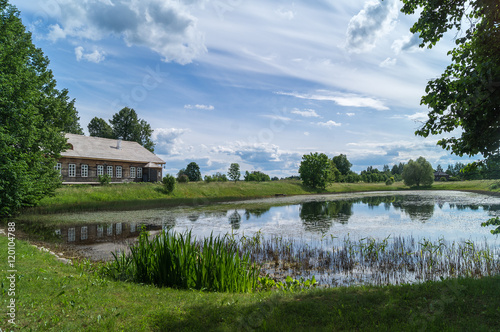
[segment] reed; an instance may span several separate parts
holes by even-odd
[[[198,241],[192,236],[191,230],[183,233],[175,233],[170,230],[166,230],[151,240],[146,232],[142,232],[136,244],[130,247],[131,254],[114,255],[114,260],[105,269],[107,275],[117,280],[127,280],[164,287],[171,287],[183,289],[193,289],[223,292],[251,292],[257,288],[260,266],[250,263],[249,254],[240,254],[238,246],[226,236],[211,236]]]

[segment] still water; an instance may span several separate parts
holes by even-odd
[[[342,238],[348,236],[355,238],[371,237],[377,239],[400,236],[435,240],[442,237],[449,241],[466,240],[496,242],[496,237],[490,233],[491,227],[481,227],[481,223],[492,217],[500,216],[500,198],[472,193],[445,191],[391,192],[364,193],[285,197],[247,201],[206,207],[146,210],[141,211],[86,213],[60,216],[73,224],[82,226],[62,226],[56,229],[63,239],[76,244],[97,241],[112,241],[118,238],[136,236],[140,230],[140,224],[147,224],[152,229],[172,228],[176,231],[192,230],[195,235],[200,236],[229,233],[250,236],[258,232],[265,236],[281,236],[285,237],[316,240],[326,237]]]

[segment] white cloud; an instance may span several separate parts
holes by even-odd
[[[333,127],[340,127],[341,125],[341,123],[338,123],[332,120],[330,120],[326,122],[318,122],[315,124],[324,127],[332,128]]]
[[[98,63],[104,60],[105,58],[105,52],[101,51],[95,50],[91,53],[86,53],[84,52],[84,48],[81,46],[75,48],[75,53],[77,62],[78,61],[85,60],[91,62]]]
[[[288,20],[292,20],[295,16],[295,14],[293,10],[287,10],[283,8],[279,8],[279,9],[275,11],[277,15]]]
[[[375,47],[378,40],[392,30],[396,22],[398,15],[398,8],[396,0],[387,0],[383,1],[366,1],[364,7],[356,16],[352,17],[348,25],[346,43],[345,47],[349,52],[358,53],[362,53],[370,51]]]
[[[179,137],[190,131],[188,129],[172,128],[158,128],[153,131],[152,138],[155,144],[155,153],[159,154],[172,156],[176,155],[180,155],[180,146],[183,142]]]
[[[214,106],[210,105],[204,105],[200,104],[192,105],[189,104],[184,106],[185,109],[191,109],[208,110],[214,110],[215,108]]]
[[[316,112],[315,110],[311,109],[306,109],[302,111],[299,110],[299,109],[295,109],[291,111],[292,114],[296,114],[305,117],[320,117]]]
[[[197,29],[197,19],[189,13],[189,6],[177,1],[146,0],[139,2],[134,0],[102,1],[92,0],[88,1],[66,0],[59,0],[58,4],[61,10],[58,23],[51,26],[48,38],[53,41],[64,38],[72,37],[93,40],[100,40],[110,36],[123,38],[128,46],[144,46],[160,54],[165,62],[174,61],[182,64],[186,64],[207,51],[204,42],[204,35]]]
[[[395,41],[394,42],[391,47],[393,49],[396,54],[400,54],[402,51],[409,52],[414,52],[420,50],[419,45],[420,45],[422,41],[423,40],[419,38],[418,34],[412,34],[410,33],[399,39]]]
[[[396,58],[392,58],[388,57],[383,62],[378,65],[383,68],[387,68],[395,66],[397,62],[397,60]]]
[[[316,100],[321,101],[332,101],[336,103],[341,106],[352,107],[362,107],[373,108],[377,110],[389,110],[389,108],[382,102],[373,98],[368,97],[364,97],[354,94],[338,93],[334,93],[327,91],[323,90],[319,90],[314,94],[289,93],[283,92],[277,92],[277,94],[292,96],[297,98],[304,99]]]
[[[355,113],[346,113],[346,115],[350,117],[355,116]]]

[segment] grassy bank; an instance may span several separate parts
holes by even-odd
[[[175,190],[170,194],[164,194],[161,184],[137,183],[102,186],[64,186],[56,191],[55,196],[46,198],[42,200],[39,207],[25,210],[25,214],[41,214],[67,212],[111,210],[128,210],[186,205],[196,205],[217,202],[257,198],[272,197],[276,195],[300,195],[322,193],[358,192],[367,191],[410,190],[401,182],[388,186],[383,183],[335,183],[329,186],[324,190],[316,190],[303,186],[300,181],[248,182],[241,181],[237,182],[222,182],[177,184]],[[435,182],[431,188],[422,188],[436,190],[466,190],[491,191],[490,187],[495,181],[466,181],[462,182]]]
[[[296,293],[273,291],[245,294],[212,293],[197,291],[187,291],[106,280],[84,269],[66,265],[57,261],[49,254],[42,252],[23,241],[16,241],[16,316],[17,330],[52,331],[120,331],[124,330],[141,331],[249,331],[258,330],[262,331],[359,330],[462,330],[475,331],[497,329],[500,316],[500,277],[450,280],[413,285],[377,287],[354,287],[331,289],[319,289]],[[7,258],[6,250],[8,243],[6,236],[0,236],[0,260],[2,264],[2,305],[5,309],[8,301]],[[1,321],[2,329],[11,328],[4,317]]]

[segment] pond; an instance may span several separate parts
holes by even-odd
[[[362,283],[373,283],[378,284],[412,282],[460,275],[477,276],[493,274],[500,270],[497,236],[490,234],[491,227],[481,227],[481,223],[492,217],[500,216],[500,198],[472,193],[447,191],[405,191],[281,197],[190,208],[185,207],[138,211],[93,213],[58,215],[60,219],[65,220],[65,226],[53,224],[48,231],[59,236],[62,241],[82,249],[95,259],[108,259],[112,250],[123,250],[139,233],[142,224],[152,232],[170,228],[177,232],[190,230],[199,238],[213,234],[229,234],[240,241],[242,246],[259,262],[266,262],[263,270],[277,277],[287,275],[309,277],[313,275],[324,284],[343,285]]]

